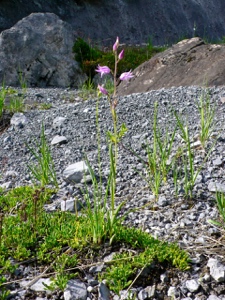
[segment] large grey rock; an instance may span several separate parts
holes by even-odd
[[[86,79],[86,75],[84,75],[77,63],[73,58],[72,48],[76,38],[70,25],[62,21],[59,17],[52,13],[33,13],[20,21],[11,28],[0,33],[0,82],[4,81],[6,85],[17,86],[21,84],[21,78],[23,78],[28,86],[44,87],[49,86],[66,87],[70,86],[79,87]]]

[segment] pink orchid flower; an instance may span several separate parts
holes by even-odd
[[[102,86],[98,84],[98,88],[101,93],[105,95],[108,95],[108,91]]]
[[[123,81],[125,80],[129,80],[130,78],[134,77],[134,76],[131,71],[131,69],[129,72],[125,72],[120,75],[119,79]]]
[[[124,49],[119,53],[118,58],[120,60],[124,58]]]
[[[102,66],[98,65],[97,69],[95,71],[101,74],[101,78],[104,74],[109,74],[111,72],[110,68],[106,66]]]

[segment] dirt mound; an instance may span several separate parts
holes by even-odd
[[[183,86],[189,86],[193,85],[202,86],[220,86],[225,85],[225,45],[209,44],[205,44],[203,40],[199,38],[193,38],[191,39],[183,40],[165,51],[156,55],[148,61],[147,61],[134,70],[135,77],[128,82],[123,82],[119,85],[118,92],[119,95],[126,95],[134,93],[145,92],[156,89]]]

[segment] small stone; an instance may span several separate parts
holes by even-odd
[[[101,282],[99,285],[99,300],[110,300],[110,292],[108,288],[104,282]]]
[[[100,265],[92,266],[89,270],[89,272],[92,273],[98,273],[102,271],[104,266],[104,264],[98,264]]]
[[[10,124],[14,127],[21,128],[25,127],[24,126],[28,121],[26,117],[23,113],[15,113],[12,118],[11,117]]]
[[[160,280],[163,282],[161,283],[165,283],[169,281],[169,279],[167,273],[164,273],[160,275]]]
[[[163,207],[168,205],[168,201],[164,195],[160,195],[157,203],[160,207]]]
[[[172,287],[169,287],[167,294],[167,296],[171,297],[175,297],[176,291],[177,293],[176,287],[170,286]]]
[[[94,287],[99,284],[98,280],[97,280],[93,278],[89,278],[91,279],[88,279],[88,284],[93,287]]]
[[[217,259],[210,258],[208,261],[207,265],[210,269],[210,274],[213,278],[215,280],[218,282],[224,282],[225,280],[225,266],[220,263]]]
[[[218,159],[213,160],[213,164],[214,166],[218,166],[222,165],[223,161],[222,162],[221,158],[216,158]]]
[[[211,295],[206,299],[209,300],[222,300],[219,298],[215,295]]]
[[[67,284],[67,286],[64,292],[64,300],[86,300],[87,298],[87,290],[85,285],[82,281],[78,280],[69,280]]]
[[[61,144],[59,145],[63,144],[66,144],[67,142],[67,138],[64,136],[62,136],[56,135],[51,142],[51,145]]]
[[[197,289],[198,291],[200,285],[197,280],[191,279],[193,280],[187,280],[186,282],[186,286],[187,288],[191,293],[196,292],[197,292]]]
[[[211,279],[210,273],[209,275],[208,273],[204,275],[203,280],[205,282],[209,282]]]
[[[39,278],[37,282],[30,286],[30,289],[34,291],[40,292],[42,291],[46,291],[46,286],[44,285],[50,285],[52,281],[51,280],[50,278]]]
[[[84,175],[88,170],[88,168],[85,162],[84,161],[80,161],[80,162],[75,163],[68,166],[63,172],[63,176],[66,182],[67,181],[73,183],[80,183],[84,176]]]
[[[148,298],[147,291],[146,293],[145,289],[141,290],[138,294],[138,299],[140,300],[144,300]]]
[[[12,183],[13,182],[9,181],[7,182],[6,182],[0,185],[1,188],[6,189],[10,189],[12,187]]]
[[[198,148],[202,146],[202,145],[200,141],[197,141],[191,144],[191,148]]]
[[[215,182],[209,182],[208,186],[208,190],[211,192],[225,192],[225,185],[223,184],[222,184]]]
[[[128,292],[128,290],[124,290],[120,291],[120,294],[118,300],[127,300],[132,299],[136,300],[137,299],[136,294],[137,296],[137,289],[133,288],[131,290],[130,288]],[[113,300],[116,300],[116,298],[113,298]]]
[[[63,126],[66,120],[66,118],[64,117],[59,117],[61,116],[57,117],[53,120],[53,126],[54,128],[61,127]]]
[[[116,254],[117,253],[113,252],[112,253],[104,257],[103,261],[105,262],[109,262],[113,260],[113,259]]]
[[[201,236],[195,240],[196,243],[204,245],[205,244],[205,240],[204,237]]]
[[[87,289],[88,292],[92,292],[93,291],[93,287],[92,286],[88,286]]]
[[[76,199],[70,199],[66,200],[62,200],[61,203],[61,211],[65,211],[76,212],[80,211],[82,207],[80,202]]]

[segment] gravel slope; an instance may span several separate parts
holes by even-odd
[[[220,231],[208,223],[209,218],[218,220],[218,212],[215,205],[214,194],[210,191],[216,182],[218,190],[225,191],[224,163],[225,144],[225,107],[221,100],[225,95],[225,87],[207,89],[212,101],[217,106],[215,118],[214,138],[208,143],[208,148],[217,140],[209,157],[197,179],[192,200],[184,200],[181,187],[177,198],[173,191],[173,179],[171,174],[166,184],[162,188],[158,200],[155,200],[145,181],[141,178],[135,167],[140,171],[144,171],[143,165],[127,151],[120,146],[118,163],[117,196],[118,201],[128,200],[125,206],[125,211],[148,204],[145,208],[129,214],[125,221],[126,224],[142,228],[154,236],[169,241],[177,241],[181,247],[188,250],[193,262],[192,269],[187,273],[178,273],[167,283],[168,291],[171,286],[176,288],[175,299],[225,299],[225,278],[219,282],[213,277],[212,270],[206,267],[209,258],[215,258],[223,264],[224,250],[224,242]],[[13,187],[32,183],[27,166],[32,160],[26,144],[32,145],[33,139],[39,137],[42,121],[45,126],[45,131],[47,139],[50,143],[56,135],[65,136],[67,140],[66,144],[51,146],[52,153],[60,186],[60,190],[54,203],[59,203],[60,199],[79,194],[78,187],[65,182],[62,173],[68,165],[82,160],[86,153],[91,164],[97,168],[96,117],[96,98],[84,102],[79,97],[77,91],[56,89],[28,89],[26,95],[26,102],[30,104],[35,103],[51,103],[52,107],[48,110],[41,110],[33,109],[24,113],[27,121],[23,127],[11,126],[0,136],[0,171],[2,175],[0,179],[0,185]],[[189,125],[191,135],[197,140],[200,119],[197,107],[197,102],[203,91],[200,87],[182,87],[178,88],[163,89],[143,94],[134,94],[119,99],[117,110],[119,122],[127,125],[128,131],[123,140],[123,145],[130,146],[144,158],[146,153],[143,146],[146,140],[151,140],[153,135],[152,126],[154,111],[154,102],[158,101],[158,122],[162,132],[165,133],[166,127],[171,133],[176,122],[171,110],[177,111]],[[107,176],[109,170],[105,132],[112,129],[112,123],[107,100],[104,98],[99,101],[99,122],[101,133],[101,140],[103,175]],[[200,148],[195,150],[195,165],[200,166],[204,158],[204,152]],[[197,289],[188,288],[187,281],[192,279],[201,281]],[[182,142],[177,132],[174,147],[174,155]],[[57,117],[66,118],[58,127],[55,122]],[[212,293],[219,298],[209,298]],[[165,294],[163,299],[172,299]]]

